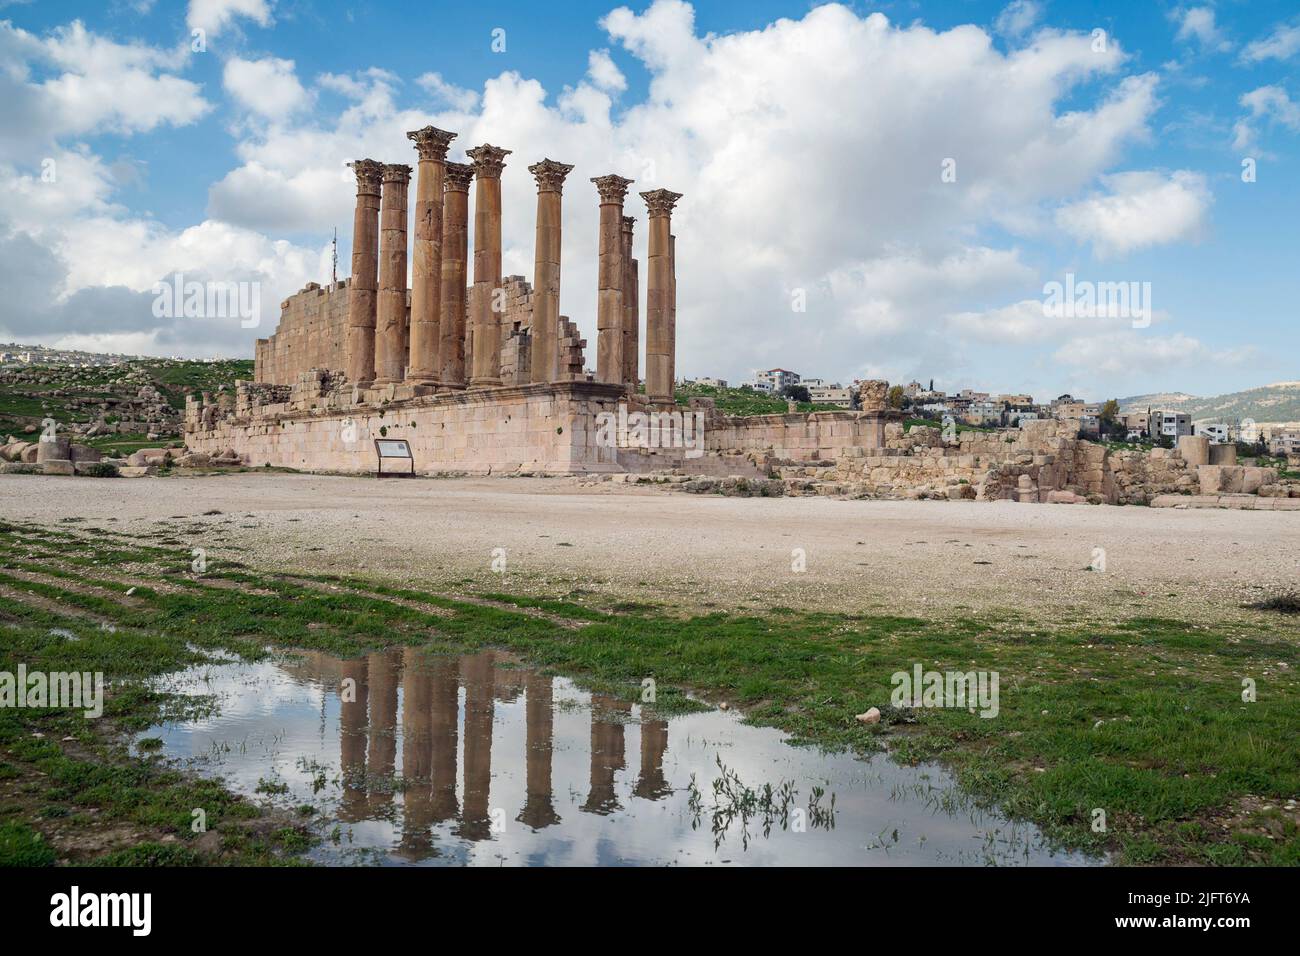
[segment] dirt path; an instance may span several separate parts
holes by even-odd
[[[948,615],[988,609],[1019,610],[1056,620],[1157,614],[1199,619],[1228,615],[1249,622],[1238,606],[1267,594],[1300,588],[1300,513],[1029,505],[1006,503],[844,501],[812,498],[736,499],[626,486],[581,487],[566,479],[389,480],[283,474],[242,474],[215,477],[115,480],[9,475],[0,477],[0,517],[54,526],[65,518],[82,518],[77,524],[177,541],[261,567],[312,572],[359,572],[426,586],[449,583],[480,590],[517,590],[553,596],[582,591],[688,609],[774,607]],[[1105,550],[1105,572],[1088,571],[1097,547]],[[794,571],[801,548],[806,571]]]

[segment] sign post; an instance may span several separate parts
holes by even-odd
[[[414,460],[409,441],[402,439],[374,439],[378,463],[377,477],[415,477]],[[407,460],[409,464],[409,470],[384,473],[383,464],[385,459]]]

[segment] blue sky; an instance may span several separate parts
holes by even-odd
[[[273,330],[280,300],[306,282],[328,279],[328,236],[337,225],[346,275],[352,194],[342,162],[359,156],[413,163],[403,131],[430,123],[460,133],[453,153],[487,140],[514,149],[504,180],[506,269],[531,278],[534,183],[524,167],[545,156],[577,165],[566,186],[563,309],[594,343],[596,199],[589,177],[613,171],[636,178],[627,211],[645,220],[637,190],[664,186],[687,194],[679,207],[679,373],[743,380],[754,369],[779,365],[828,379],[932,377],[945,386],[1100,397],[1179,389],[1205,395],[1300,377],[1300,337],[1296,333],[1300,12],[1290,3],[913,2],[876,4],[605,2],[452,4],[291,0],[120,0],[0,3],[0,179],[1,338],[160,354],[251,355],[252,339]],[[198,279],[256,281],[266,305],[261,327],[154,316],[152,286],[180,272]],[[1085,281],[1150,283],[1153,322],[1042,315],[1043,286],[1070,273]],[[1255,161],[1256,181],[1242,182],[1244,159]],[[203,29],[204,50],[192,50],[192,30]],[[940,179],[951,159],[956,181]]]

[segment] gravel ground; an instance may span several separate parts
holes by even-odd
[[[681,608],[793,608],[945,617],[990,610],[1023,612],[1045,623],[1158,614],[1199,621],[1287,621],[1241,608],[1263,596],[1300,589],[1300,512],[1283,513],[960,502],[845,501],[815,498],[747,499],[700,496],[641,486],[580,486],[570,479],[375,479],[271,473],[108,480],[18,475],[0,476],[0,518],[53,525],[65,521],[176,541],[261,568],[363,573],[426,586],[525,592],[548,596],[595,595]],[[505,576],[492,572],[494,549],[505,549]],[[1105,549],[1105,572],[1089,571],[1096,547]],[[794,572],[795,549],[802,549],[806,570]]]

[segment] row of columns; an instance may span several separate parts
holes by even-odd
[[[356,697],[340,705],[340,757],[343,791],[339,818],[354,823],[376,816],[388,816],[395,797],[392,788],[378,785],[396,774],[397,730],[401,724],[404,819],[402,848],[417,859],[430,851],[430,827],[454,819],[456,835],[473,841],[490,838],[492,770],[496,699],[503,680],[491,650],[463,658],[426,659],[419,651],[393,648],[341,663],[340,678],[351,678]],[[515,819],[536,830],[561,822],[555,807],[553,775],[554,727],[553,678],[537,674],[512,672],[510,680],[521,681],[525,696],[524,778],[525,802]],[[623,731],[632,705],[609,696],[592,695],[588,788],[581,811],[605,815],[620,811],[615,776],[628,765]],[[638,774],[632,789],[633,796],[656,802],[672,792],[663,768],[669,741],[667,721],[642,717]],[[463,731],[459,725],[459,686],[464,686]]]
[[[418,152],[416,199],[409,326],[406,313],[407,197],[412,167],[365,159],[351,163],[357,182],[348,330],[348,380],[363,387],[403,383],[440,388],[499,386],[501,346],[507,331],[500,316],[502,283],[501,176],[509,150],[487,144],[468,150],[469,165],[445,161],[454,134],[430,126],[408,133]],[[632,180],[614,174],[593,178],[600,198],[597,330],[597,380],[636,391],[639,379],[639,268],[632,254],[634,218],[623,214],[624,198]],[[561,266],[561,200],[564,181],[573,166],[546,159],[529,167],[538,187],[534,289],[532,383],[555,382],[561,377],[559,305]],[[662,189],[641,193],[649,212],[649,253],[646,301],[646,392],[650,402],[671,403],[675,368],[675,261],[670,213],[681,194]],[[472,369],[465,369],[466,274],[468,263],[468,190],[475,181],[473,276],[468,311],[473,347]]]

